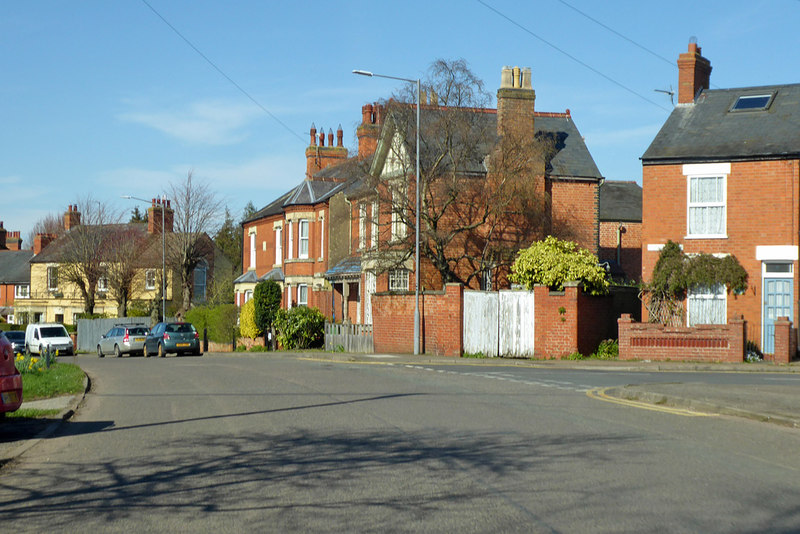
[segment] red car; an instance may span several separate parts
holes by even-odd
[[[6,413],[15,411],[22,405],[22,378],[15,365],[15,356],[11,343],[2,331],[0,331],[0,417]]]

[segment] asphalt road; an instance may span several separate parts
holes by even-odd
[[[256,354],[157,359],[78,357],[94,384],[79,412],[55,434],[0,471],[0,524],[10,532],[110,531],[114,532],[800,532],[800,431],[741,419],[642,409],[589,398],[586,390],[636,382],[684,379],[683,375],[628,373],[482,367],[326,362]],[[770,376],[704,373],[703,380],[767,380]]]

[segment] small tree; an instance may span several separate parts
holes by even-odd
[[[255,321],[258,328],[265,337],[265,343],[267,332],[272,332],[273,344],[275,339],[274,331],[272,331],[276,313],[280,308],[282,292],[278,283],[272,280],[260,282],[254,287],[253,298],[255,302]]]
[[[243,337],[252,338],[256,338],[261,333],[256,324],[255,319],[255,303],[254,299],[250,299],[240,307],[240,332]]]
[[[535,284],[545,285],[555,290],[562,290],[565,282],[572,281],[581,281],[587,293],[594,295],[606,294],[610,285],[607,279],[605,270],[600,266],[597,257],[587,250],[570,241],[563,241],[553,236],[549,236],[542,241],[535,242],[528,248],[520,251],[511,269],[510,280],[531,290]]]

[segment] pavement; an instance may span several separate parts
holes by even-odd
[[[678,408],[696,412],[740,417],[800,429],[800,387],[782,384],[758,385],[717,385],[694,382],[625,385],[597,390],[591,396],[615,399],[626,403]],[[577,361],[557,360],[489,359],[450,358],[425,355],[404,355],[309,352],[294,355],[299,358],[356,363],[381,363],[431,365],[462,365],[495,366],[500,365],[538,368],[630,372],[696,372],[775,373],[800,374],[800,361],[789,364],[755,363],[726,364],[671,362],[581,360]],[[55,432],[62,422],[68,420],[78,409],[91,385],[87,376],[84,394],[55,397],[50,399],[23,402],[22,409],[58,410],[58,414],[38,419],[17,420],[10,418],[0,421],[0,468],[12,461]]]

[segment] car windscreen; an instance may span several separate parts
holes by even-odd
[[[22,331],[9,331],[5,332],[5,334],[8,339],[14,341],[24,341],[25,335],[26,334]]]
[[[55,326],[51,327],[41,327],[41,338],[69,337],[66,330],[63,326]]]
[[[180,333],[191,333],[195,332],[193,325],[189,323],[183,323],[179,324],[173,324],[167,325],[166,330],[167,332]]]

